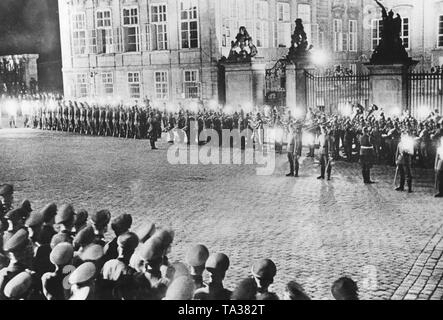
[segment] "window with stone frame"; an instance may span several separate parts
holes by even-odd
[[[184,49],[199,48],[199,33],[198,10],[198,0],[180,0],[180,30],[181,48]]]
[[[140,51],[140,33],[139,20],[138,7],[129,7],[123,9],[123,44],[124,52],[136,52]]]
[[[343,21],[340,19],[334,19],[333,22],[333,48],[334,52],[342,52],[343,50],[343,43],[344,45],[343,38]]]
[[[114,39],[113,34],[114,32],[112,26],[112,14],[111,10],[107,9],[108,10],[100,10],[96,12],[96,18],[97,40],[97,54],[104,53],[115,53],[114,46]]]
[[[114,86],[113,75],[111,72],[101,73],[102,89],[102,94],[106,96],[109,96],[114,94]]]
[[[185,70],[183,76],[184,94],[186,99],[196,99],[200,98],[200,87],[199,74],[198,70]]]
[[[166,71],[159,71],[155,72],[155,93],[156,99],[161,100],[167,100],[169,97],[169,87],[168,72]]]
[[[87,97],[89,92],[88,87],[88,75],[85,73],[81,73],[76,75],[76,96],[79,97]]]
[[[357,26],[357,20],[349,20],[349,25],[348,36],[349,40],[348,41],[348,50],[351,52],[357,52],[358,46],[358,42],[357,44],[358,39]]]
[[[74,55],[82,55],[87,54],[87,34],[86,21],[86,17],[85,13],[74,13],[72,16],[72,30],[73,52]]]
[[[141,97],[141,89],[140,76],[140,72],[128,72],[128,79],[129,95],[131,99],[137,99]]]
[[[167,4],[152,4],[150,7],[150,20],[151,24],[150,25],[151,29],[150,33],[151,37],[151,50],[168,50],[168,29],[167,8]]]

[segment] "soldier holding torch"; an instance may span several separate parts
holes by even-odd
[[[396,156],[396,163],[397,167],[396,178],[398,173],[400,176],[400,186],[395,189],[397,191],[404,191],[405,183],[407,177],[408,188],[408,192],[412,194],[412,172],[411,168],[412,164],[412,160],[414,153],[415,140],[412,136],[408,135],[403,135],[397,149]]]

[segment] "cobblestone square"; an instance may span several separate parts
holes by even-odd
[[[301,177],[296,179],[284,177],[288,169],[285,154],[277,155],[275,173],[271,176],[257,176],[254,165],[169,165],[166,157],[168,145],[163,140],[158,151],[151,151],[147,141],[72,135],[64,133],[17,129],[2,129],[0,133],[0,183],[11,183],[15,185],[15,202],[30,198],[35,211],[54,200],[58,204],[73,203],[75,208],[88,210],[109,209],[114,216],[123,213],[133,214],[135,228],[148,221],[175,228],[176,236],[170,261],[183,260],[185,251],[190,245],[200,243],[207,245],[211,252],[224,252],[230,257],[231,267],[227,273],[226,285],[232,289],[239,280],[248,276],[253,260],[270,257],[277,264],[278,272],[273,288],[280,295],[286,282],[295,280],[302,284],[308,293],[315,299],[332,299],[330,288],[333,281],[344,275],[350,276],[359,283],[361,299],[442,299],[443,292],[441,256],[443,251],[442,201],[433,197],[434,172],[415,169],[415,192],[410,195],[393,191],[394,167],[378,166],[372,172],[377,184],[368,186],[362,183],[359,165],[337,162],[334,167],[332,181],[317,181],[319,168],[311,159],[305,159],[301,167]]]

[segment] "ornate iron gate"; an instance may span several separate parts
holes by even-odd
[[[266,104],[273,106],[286,106],[286,65],[287,61],[284,59],[279,59],[276,63],[271,69],[266,69],[266,77],[265,98]]]
[[[408,108],[411,112],[411,115],[419,119],[426,118],[432,111],[438,110],[441,115],[443,112],[443,73],[434,73],[414,72],[409,74],[408,75]]]
[[[329,113],[336,113],[347,114],[349,111],[349,106],[358,103],[365,107],[367,107],[369,103],[369,75],[363,75],[329,76],[311,74],[310,72],[305,72],[306,81],[307,99],[307,108],[320,108]]]

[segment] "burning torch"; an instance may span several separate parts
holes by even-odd
[[[413,137],[408,135],[402,135],[400,142],[397,148],[396,156],[398,157],[399,153],[406,153],[412,156],[415,152],[415,148],[416,138]],[[396,182],[398,175],[399,168],[397,164],[397,167],[394,179],[394,187],[396,184]]]

